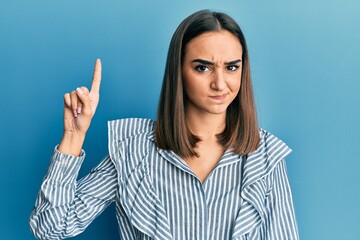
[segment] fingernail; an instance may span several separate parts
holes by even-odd
[[[79,94],[83,94],[83,92],[79,87],[76,89]]]
[[[73,112],[74,114],[75,119],[77,116],[77,111],[75,109]]]
[[[81,112],[81,106],[78,106],[77,111],[78,114],[82,113]]]

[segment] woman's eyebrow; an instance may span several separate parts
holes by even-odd
[[[196,62],[199,63],[206,65],[214,65],[214,62],[208,61],[209,60],[199,59],[195,59],[191,61],[194,63]],[[241,59],[236,59],[238,60],[234,60],[229,62],[225,62],[225,65],[231,65],[241,62]]]
[[[233,65],[237,63],[241,62],[241,59],[236,59],[238,60],[231,61],[227,63],[224,64],[228,65]]]
[[[197,62],[205,65],[214,65],[214,63],[210,61],[202,59],[196,59],[192,60],[193,63]]]

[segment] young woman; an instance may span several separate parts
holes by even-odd
[[[74,236],[80,233],[112,202],[116,202],[116,212],[119,228],[120,239],[268,239],[281,240],[298,239],[298,235],[291,194],[284,159],[291,151],[283,142],[264,130],[258,128],[251,81],[248,52],[244,36],[237,23],[225,13],[204,10],[195,13],[185,19],[176,30],[171,41],[167,61],[156,121],[145,119],[124,119],[109,122],[109,154],[85,177],[77,181],[77,175],[85,154],[81,147],[98,103],[101,77],[101,62],[97,59],[90,93],[84,86],[64,95],[64,134],[60,144],[55,148],[50,166],[40,190],[30,221],[31,231],[38,239],[59,239]]]

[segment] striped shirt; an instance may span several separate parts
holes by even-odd
[[[284,159],[291,151],[283,142],[264,130],[260,130],[261,139],[258,149],[246,156],[237,155],[230,151],[226,151],[216,166],[203,183],[199,180],[183,159],[171,151],[160,149],[155,144],[154,121],[146,119],[124,119],[109,122],[109,154],[88,175],[77,181],[78,172],[85,155],[84,150],[80,157],[63,154],[55,149],[49,169],[44,179],[33,210],[30,217],[30,226],[33,233],[38,239],[62,239],[80,234],[112,201],[116,203],[116,214],[119,226],[120,239],[153,239],[206,240],[210,239],[263,240],[299,240],[291,192]]]

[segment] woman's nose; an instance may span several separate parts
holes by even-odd
[[[213,74],[213,79],[210,86],[213,90],[220,91],[224,90],[226,88],[226,84],[225,75],[221,69],[217,69]]]

